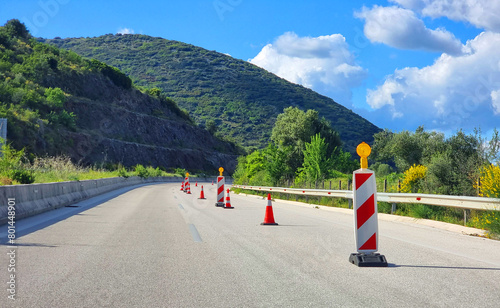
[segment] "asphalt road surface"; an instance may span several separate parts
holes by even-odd
[[[191,184],[192,194],[188,195],[180,191],[180,184],[156,184],[107,194],[58,210],[17,221],[15,249],[3,244],[0,260],[3,289],[0,307],[500,307],[500,242],[410,223],[379,220],[379,252],[386,256],[389,268],[360,268],[348,262],[350,253],[355,253],[352,210],[327,210],[287,202],[273,201],[274,216],[279,226],[261,226],[268,201],[260,197],[231,194],[232,209],[215,208],[216,190],[210,183],[204,183],[206,200],[199,200],[200,188]],[[9,299],[9,266],[11,250],[15,250],[15,300]],[[2,240],[7,237],[5,224],[0,229]]]

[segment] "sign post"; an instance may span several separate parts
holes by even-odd
[[[186,178],[185,176],[183,191],[186,193],[187,193],[189,184],[189,173],[187,173],[185,174]]]
[[[225,206],[224,199],[224,188],[225,180],[223,174],[224,169],[225,168],[221,167],[219,168],[220,176],[217,177],[217,201],[215,204],[215,206],[219,207],[223,207]]]
[[[352,253],[348,261],[360,267],[387,267],[386,257],[378,253],[378,227],[376,186],[375,173],[368,169],[368,157],[371,153],[371,149],[369,145],[363,142],[356,149],[358,154],[361,158],[361,168],[353,172],[353,204],[355,232],[355,242],[357,253]]]

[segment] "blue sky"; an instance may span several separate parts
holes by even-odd
[[[141,1],[63,0],[3,0],[0,4],[0,24],[14,17],[24,22],[35,36],[47,38],[62,37],[90,37],[119,32],[151,35],[184,42],[231,55],[262,67],[292,82],[301,84],[331,98],[381,127],[395,131],[414,130],[420,125],[449,134],[462,127],[467,133],[478,127],[487,132],[500,127],[500,21],[500,1],[480,0],[363,0],[345,1],[193,0],[175,1],[145,0]]]

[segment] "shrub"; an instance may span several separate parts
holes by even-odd
[[[62,108],[66,99],[64,92],[59,88],[55,87],[57,88],[47,88],[44,93],[48,105],[52,107]]]
[[[496,166],[492,164],[488,166],[483,166],[480,170],[480,183],[475,183],[475,188],[479,188],[479,196],[485,197],[500,198],[500,166]],[[484,213],[480,216],[478,216],[476,223],[482,228],[488,230],[490,237],[500,238],[500,211],[489,211]]]
[[[409,168],[404,174],[404,179],[401,186],[401,191],[408,193],[415,193],[420,191],[422,187],[424,179],[425,179],[427,171],[427,167],[420,165],[415,165],[415,164]]]
[[[21,184],[31,184],[35,182],[35,177],[32,171],[27,170],[15,169],[9,172],[10,177],[12,180],[17,182]]]
[[[64,126],[72,130],[76,130],[76,115],[72,112],[69,113],[65,110],[60,111],[62,112],[57,113],[53,111],[48,115],[49,124],[50,123],[57,126],[58,125]]]
[[[118,169],[118,175],[119,177],[128,178],[130,176],[126,169],[124,168],[126,167],[120,166]]]
[[[473,218],[470,223],[471,226],[483,229],[488,231],[488,237],[498,239],[500,239],[500,211],[486,211]]]
[[[147,172],[149,177],[158,177],[162,175],[162,171],[157,167],[158,168],[154,168],[150,166],[146,168]]]
[[[384,177],[394,172],[393,168],[390,165],[378,162],[374,164],[369,168],[372,169],[376,173],[377,177]]]
[[[187,170],[182,168],[176,168],[174,172],[182,177],[184,177],[187,172]]]
[[[476,183],[475,187],[478,188],[479,185],[479,195],[483,197],[487,197],[500,198],[500,166],[496,166],[492,164],[488,166],[483,166],[480,170],[480,183]]]
[[[115,85],[129,90],[132,86],[132,80],[126,75],[118,69],[110,66],[102,62],[93,59],[89,61],[88,65],[91,69],[96,70],[100,72],[111,80]]]
[[[345,178],[346,176],[345,174],[339,171],[335,170],[331,170],[330,173],[330,177],[333,179],[341,178]]]
[[[486,213],[485,213],[483,217],[484,228],[488,230],[492,233],[496,235],[496,237],[500,236],[500,212],[498,211],[491,211]]]
[[[10,180],[10,178],[6,176],[0,175],[0,185],[12,185],[13,183],[11,178]]]
[[[435,214],[434,210],[429,206],[428,205],[420,204],[413,204],[410,208],[410,216],[418,218],[426,219],[430,219],[434,218]]]
[[[140,177],[142,178],[146,178],[150,176],[148,172],[147,168],[146,168],[142,165],[139,164],[135,166],[135,174]]]

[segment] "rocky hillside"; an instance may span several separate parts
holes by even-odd
[[[376,126],[353,112],[332,100],[300,85],[293,84],[249,63],[223,54],[180,42],[142,35],[106,35],[92,38],[74,38],[42,40],[53,45],[73,51],[86,58],[93,58],[118,68],[132,78],[137,85],[158,87],[190,113],[197,123],[205,126],[212,131],[217,131],[222,136],[231,138],[244,146],[262,148],[268,144],[271,131],[277,116],[290,106],[298,107],[303,110],[314,109],[331,122],[333,128],[339,132],[345,149],[351,151],[362,141],[372,142],[373,134],[380,131]]]
[[[28,153],[38,156],[68,154],[73,160],[89,164],[121,164],[130,166],[138,164],[195,170],[215,170],[222,166],[229,171],[234,169],[238,152],[235,145],[218,139],[206,130],[195,125],[187,113],[179,108],[175,102],[156,89],[151,90],[137,89],[129,78],[117,69],[95,60],[85,60],[75,53],[37,42],[19,21],[11,20],[4,27],[0,27],[0,117],[8,118],[8,141],[16,148],[25,147]]]

